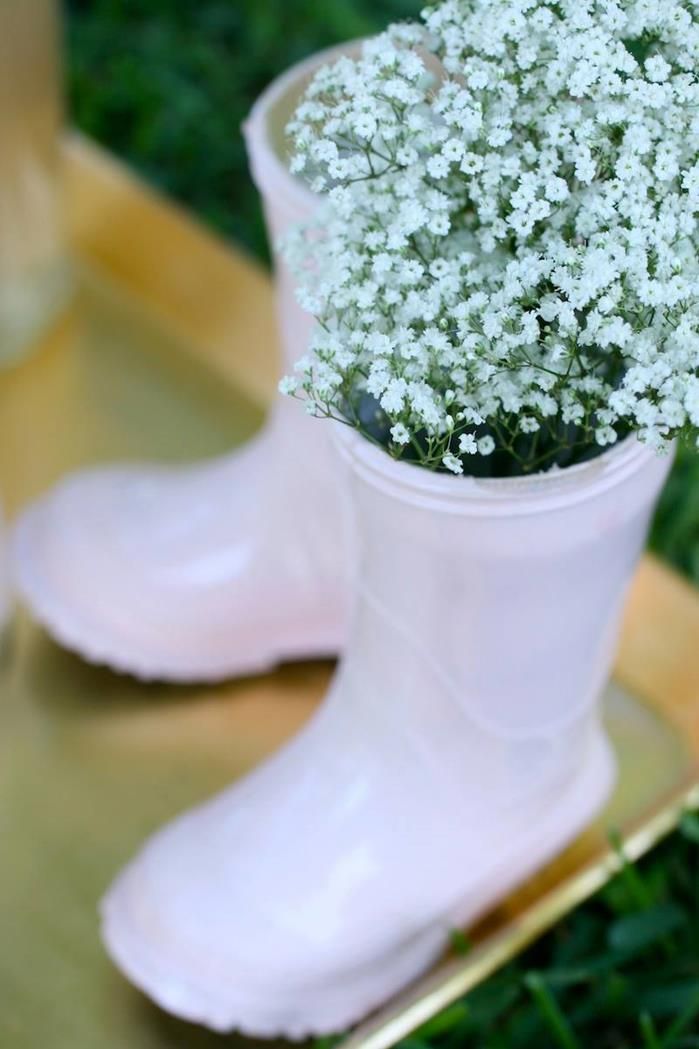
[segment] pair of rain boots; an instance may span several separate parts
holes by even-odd
[[[609,671],[624,593],[644,541],[652,506],[669,466],[632,442],[583,467],[517,484],[440,476],[392,460],[360,437],[307,417],[294,402],[282,402],[258,437],[230,457],[189,468],[118,467],[71,476],[24,513],[15,530],[14,559],[18,586],[36,615],[56,638],[87,657],[147,679],[210,680],[265,671],[281,661],[345,652],[324,704],[300,735],[247,778],[163,828],[119,875],[103,901],[103,936],[111,956],[130,979],[166,1009],[219,1030],[298,1038],[344,1029],[418,975],[441,954],[453,928],[473,920],[567,843],[601,807],[613,782],[613,759],[600,723],[599,696]],[[321,56],[290,71],[263,95],[246,126],[250,157],[273,239],[310,214],[315,200],[285,169],[274,139]],[[277,304],[288,368],[304,351],[310,323],[295,303],[289,273],[277,262]]]

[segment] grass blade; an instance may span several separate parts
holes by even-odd
[[[552,1035],[561,1049],[581,1049],[570,1024],[561,1010],[555,998],[538,973],[529,973],[525,978],[525,983],[532,996],[543,1019],[547,1025]]]
[[[643,1045],[644,1049],[663,1049],[651,1017],[648,1013],[643,1013],[638,1021],[643,1039]]]
[[[699,1014],[699,992],[688,1005],[680,1014],[664,1035],[661,1042],[662,1049],[672,1049],[679,1038]]]

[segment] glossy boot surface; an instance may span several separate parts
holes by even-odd
[[[337,654],[346,636],[345,534],[342,516],[342,493],[330,452],[328,429],[320,427],[292,402],[279,398],[260,436],[224,458],[193,466],[125,465],[82,471],[65,479],[27,510],[15,527],[14,564],[18,588],[38,619],[60,642],[91,660],[148,679],[209,680],[264,671],[284,660]],[[253,173],[262,195],[271,243],[312,213],[316,198],[284,168],[277,140],[303,86],[324,56],[319,55],[289,71],[269,88],[256,105],[244,129]],[[286,372],[304,352],[313,320],[296,303],[292,280],[281,258],[276,258],[276,300]]]
[[[221,1031],[238,1028],[256,1035],[302,1037],[346,1028],[429,966],[445,947],[451,929],[473,920],[567,844],[602,807],[614,781],[614,761],[599,718],[599,696],[609,673],[625,591],[644,542],[652,507],[669,465],[631,441],[591,464],[523,482],[487,482],[441,476],[391,460],[360,437],[344,433],[338,440],[349,469],[356,540],[354,608],[348,648],[322,708],[300,736],[247,778],[168,825],[151,839],[113,885],[103,905],[105,943],[125,975],[168,1010]]]

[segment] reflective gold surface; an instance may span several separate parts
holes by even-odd
[[[1,0],[0,11],[0,201],[0,367],[18,359],[33,348],[40,332],[44,332],[68,301],[73,291],[72,273],[64,250],[59,177],[59,129],[62,121],[61,102],[59,1],[55,0]]]
[[[156,825],[247,771],[301,726],[322,696],[331,668],[320,664],[287,667],[276,674],[212,688],[149,687],[86,665],[58,649],[22,614],[4,639],[0,653],[0,1049],[207,1049],[241,1040],[215,1035],[169,1018],[127,985],[101,952],[96,915],[97,900],[117,870]],[[270,292],[266,277],[139,186],[93,148],[74,140],[66,148],[71,199],[70,220],[84,272],[78,303],[28,363],[0,376],[0,490],[15,509],[68,469],[89,462],[140,457],[183,459],[214,454],[245,438],[258,425],[275,370]],[[693,591],[653,561],[646,561],[633,592],[615,685],[608,695],[607,717],[621,763],[620,787],[604,818],[562,858],[484,922],[475,933],[476,948],[465,958],[447,959],[435,972],[351,1036],[351,1045],[387,1047],[498,966],[606,880],[614,866],[607,847],[607,827],[621,828],[631,855],[640,854],[671,828],[695,783],[699,740],[699,601]]]

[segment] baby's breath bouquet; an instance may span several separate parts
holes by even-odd
[[[421,24],[397,26],[364,45],[359,58],[343,58],[318,72],[289,126],[293,166],[326,201],[314,226],[295,232],[285,249],[300,276],[300,301],[319,321],[308,354],[281,389],[305,399],[310,413],[344,419],[396,456],[432,469],[486,475],[527,473],[588,459],[631,432],[660,452],[679,436],[696,440],[699,433],[699,2],[693,0],[447,0],[423,12]]]

